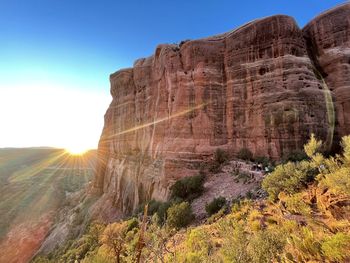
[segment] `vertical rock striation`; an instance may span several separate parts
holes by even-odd
[[[350,134],[350,4],[348,3],[328,11],[322,14],[309,23],[303,30],[308,46],[310,57],[312,57],[315,66],[318,70],[318,75],[323,78],[331,93],[334,102],[335,110],[335,141],[338,141],[342,136]]]
[[[103,217],[109,218],[129,213],[141,203],[151,198],[163,200],[167,198],[169,187],[176,179],[197,173],[201,163],[209,158],[217,148],[223,148],[235,155],[241,148],[248,148],[257,156],[267,156],[277,159],[288,153],[302,148],[312,132],[322,139],[330,141],[333,133],[332,113],[329,109],[333,102],[328,99],[333,96],[336,102],[338,134],[349,133],[349,93],[349,10],[349,4],[319,16],[301,31],[292,17],[279,15],[253,21],[231,32],[203,39],[183,42],[178,45],[159,45],[152,57],[137,60],[132,68],[121,70],[111,75],[111,92],[113,100],[105,116],[105,125],[99,145],[99,166],[93,186],[103,194],[96,206]],[[325,77],[327,86],[319,75],[318,70]],[[341,13],[343,17],[340,22],[335,13]]]

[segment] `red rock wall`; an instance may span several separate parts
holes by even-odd
[[[350,134],[350,3],[337,7],[322,14],[309,23],[303,30],[309,48],[309,52],[320,74],[324,79],[332,95],[335,108],[335,141],[338,141],[342,136]]]
[[[159,45],[153,56],[136,61],[133,68],[121,70],[111,75],[111,92],[113,100],[105,116],[105,124],[99,147],[100,162],[94,184],[95,188],[104,193],[98,204],[107,209],[99,211],[105,217],[130,212],[146,199],[166,199],[169,186],[178,178],[197,173],[200,163],[211,156],[215,149],[223,148],[235,155],[243,147],[249,148],[256,156],[268,156],[277,159],[287,153],[301,148],[312,132],[324,140],[330,140],[332,133],[332,121],[327,108],[327,94],[322,79],[318,77],[312,60],[319,57],[319,53],[310,59],[304,35],[310,35],[309,39],[318,34],[307,28],[319,28],[325,18],[315,19],[303,32],[292,18],[285,16],[274,16],[254,21],[228,33],[204,39],[184,42],[179,45]],[[337,87],[340,93],[342,89],[349,89],[349,75],[344,74],[349,71],[339,64],[338,75],[342,75],[342,80],[332,78],[329,70],[327,80],[328,86]],[[346,35],[341,42],[349,48],[349,25],[342,22],[339,29]],[[324,39],[338,24],[334,20],[334,26],[324,31]],[[321,66],[327,73],[327,67],[320,62],[316,66]],[[312,40],[313,46],[317,46],[317,41]],[[339,9],[348,10],[349,5]],[[349,111],[348,103],[343,108]]]

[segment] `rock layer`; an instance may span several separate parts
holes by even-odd
[[[94,184],[95,189],[103,193],[96,207],[104,208],[106,218],[129,213],[141,203],[152,198],[162,200],[167,198],[169,187],[176,179],[197,173],[201,163],[209,158],[217,148],[225,149],[233,155],[243,148],[249,148],[255,156],[267,156],[276,159],[301,148],[312,132],[331,144],[334,122],[338,124],[337,132],[342,135],[350,132],[349,71],[349,3],[322,15],[314,20],[302,31],[291,17],[279,15],[253,21],[233,31],[220,35],[203,39],[183,42],[178,45],[159,45],[152,57],[136,60],[133,68],[121,70],[111,75],[110,80],[113,100],[105,116],[105,125],[99,145],[99,165]],[[333,121],[332,96],[336,102],[337,120]],[[327,82],[325,86],[319,70]],[[343,18],[339,20],[336,14],[341,14]]]
[[[335,108],[335,141],[338,141],[341,137],[350,133],[350,45],[350,5],[349,3],[328,11],[322,14],[305,26],[303,30],[308,46],[310,56],[319,72],[319,76],[323,78],[332,95]]]

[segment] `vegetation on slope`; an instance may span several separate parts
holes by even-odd
[[[37,258],[35,262],[111,262],[171,262],[305,262],[350,262],[350,135],[342,139],[343,154],[334,156],[326,157],[321,153],[322,143],[313,136],[305,147],[307,158],[297,162],[290,162],[277,166],[275,170],[264,179],[263,187],[269,195],[268,200],[240,200],[232,205],[230,212],[226,215],[220,210],[217,217],[203,224],[186,228],[177,229],[169,221],[169,215],[174,207],[168,209],[165,223],[161,224],[157,212],[146,221],[136,223],[134,218],[132,228],[129,221],[117,222],[106,226],[102,226],[98,234],[87,233],[81,238],[63,250],[46,258]],[[109,228],[117,229],[109,240],[105,238]],[[117,243],[120,247],[120,253],[118,258],[113,247]],[[75,255],[68,259],[66,254]]]
[[[36,219],[46,212],[54,210],[64,205],[65,197],[67,193],[72,193],[82,189],[87,182],[92,179],[93,169],[93,156],[77,157],[68,156],[65,150],[49,148],[26,148],[24,149],[0,149],[0,210],[1,217],[0,224],[0,240],[4,237],[8,231],[11,224],[19,224],[25,221]]]
[[[0,262],[11,262],[16,261],[27,262],[36,253],[52,227],[59,218],[59,212],[72,206],[72,201],[77,200],[79,191],[83,189],[92,177],[95,158],[95,151],[87,152],[84,156],[72,156],[62,149],[46,148],[26,148],[22,149],[8,148],[0,150],[0,254]],[[74,224],[81,220],[82,216],[85,216],[85,212],[81,211],[78,215],[74,217]]]

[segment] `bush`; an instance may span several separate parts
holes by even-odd
[[[228,153],[223,150],[219,148],[215,151],[214,155],[214,159],[212,163],[210,163],[209,167],[209,171],[213,173],[219,173],[221,170],[221,166],[227,162],[229,158]]]
[[[205,209],[208,215],[210,216],[218,212],[222,208],[224,207],[226,203],[226,199],[223,197],[217,197],[219,198],[215,198],[208,204],[206,204]]]
[[[192,176],[183,178],[175,182],[175,184],[170,187],[171,195],[173,199],[179,198],[185,200],[191,200],[197,197],[203,192],[204,188],[203,186],[204,182],[204,176],[202,175],[198,175],[196,176]]]
[[[281,232],[277,231],[269,230],[265,230],[261,231],[258,231],[251,239],[247,248],[250,255],[251,262],[261,263],[259,262],[281,262],[280,254],[282,253],[285,245],[285,241],[283,236]]]
[[[226,152],[223,150],[219,148],[217,149],[216,150],[214,154],[214,161],[218,164],[220,165],[225,163],[229,159],[228,156],[227,152]]]
[[[187,202],[183,202],[181,203],[172,205],[167,211],[167,219],[166,221],[169,226],[175,228],[180,228],[188,226],[193,219],[194,217],[189,203]]]
[[[297,150],[288,153],[284,155],[282,159],[284,163],[291,162],[298,162],[309,159],[308,158],[308,157],[304,151]]]
[[[130,219],[127,222],[128,226],[127,224],[127,232],[131,231],[135,228],[139,228],[139,222],[137,218],[134,217]]]
[[[344,261],[345,263],[345,260],[350,258],[350,236],[349,234],[341,233],[337,233],[331,237],[327,237],[322,244],[322,250],[325,257],[331,261],[336,262],[340,262]]]
[[[312,134],[310,139],[306,145],[304,146],[304,150],[309,160],[300,161],[295,163],[291,162],[277,166],[276,169],[265,178],[262,184],[263,189],[269,194],[270,199],[275,200],[282,191],[290,195],[296,193],[306,187],[308,183],[313,182],[319,172],[320,167],[325,167],[323,163],[325,162],[324,157],[319,152],[322,146],[322,142],[317,140],[313,134]]]
[[[210,234],[204,229],[192,229],[189,233],[184,243],[186,248],[179,254],[178,262],[188,262],[195,263],[210,262],[214,262],[214,258],[212,254],[213,250],[215,244]]]
[[[252,152],[248,149],[246,148],[242,148],[238,153],[238,158],[244,160],[249,161],[253,160],[253,156]]]
[[[162,203],[162,202],[154,200],[155,199],[153,199],[148,202],[148,215],[152,215],[156,213],[157,213],[157,212],[159,208]],[[143,204],[142,208],[143,208],[141,212],[143,212],[144,206]]]
[[[263,180],[262,185],[263,189],[269,194],[270,199],[274,200],[277,199],[278,195],[283,191],[289,194],[293,194],[303,189],[307,186],[307,183],[313,181],[317,173],[317,170],[311,166],[309,162],[303,161],[299,163],[289,163],[277,166],[275,170],[271,173]]]
[[[245,196],[246,196],[247,199],[253,199],[254,197],[254,195],[252,191],[248,191]]]
[[[166,212],[169,207],[170,207],[171,203],[169,202],[163,202],[152,199],[148,203],[148,215],[152,216],[156,214],[159,218],[159,222],[161,225],[165,222],[166,218]],[[141,205],[136,209],[135,214],[143,214],[144,211],[145,203]]]
[[[268,157],[264,156],[258,156],[255,158],[254,159],[256,163],[260,163],[264,166],[262,167],[266,167],[269,166],[270,162],[270,159]]]
[[[109,224],[104,230],[101,236],[101,243],[107,247],[113,254],[116,260],[116,262],[121,262],[121,260],[126,251],[127,247],[127,239],[126,239],[129,227],[128,222],[124,221],[122,222]]]

